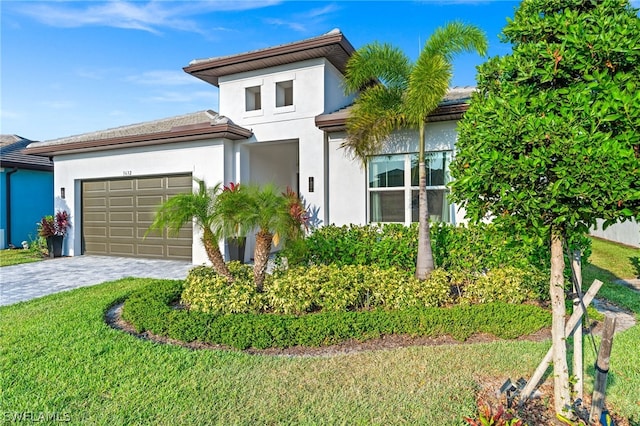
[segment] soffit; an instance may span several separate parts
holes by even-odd
[[[340,72],[344,73],[347,61],[355,50],[351,44],[340,31],[335,30],[321,36],[292,43],[234,55],[193,61],[189,66],[183,67],[184,71],[213,85],[218,86],[219,77],[250,71],[254,71],[276,66],[289,64],[317,58],[325,58],[337,68]]]

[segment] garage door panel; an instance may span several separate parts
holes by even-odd
[[[85,225],[84,230],[85,237],[89,236],[94,237],[106,237],[107,235],[107,228],[103,226],[86,226]]]
[[[138,252],[141,256],[154,257],[165,257],[166,254],[164,246],[156,245],[138,244]]]
[[[155,211],[158,205],[162,204],[166,199],[164,196],[159,194],[160,195],[146,196],[137,196],[137,205],[140,209],[146,207],[150,209],[150,211]]]
[[[129,211],[124,211],[120,212],[110,212],[109,215],[109,221],[112,223],[116,223],[120,222],[125,223],[133,223],[134,216],[133,212]]]
[[[178,258],[186,257],[190,257],[191,255],[191,246],[187,247],[179,246],[168,246],[168,251],[167,255],[170,257],[180,257]]]
[[[109,183],[108,187],[110,192],[114,192],[123,191],[129,192],[133,190],[135,182],[131,179],[124,179],[120,180],[114,180],[108,181]]]
[[[126,237],[130,238],[134,236],[134,228],[130,227],[110,227],[109,230],[109,235],[111,238]]]
[[[134,248],[134,244],[109,243],[110,254],[113,255],[131,256],[135,254]]]
[[[125,207],[132,208],[134,205],[134,197],[132,196],[113,196],[108,199],[109,201],[109,207]]]
[[[166,188],[166,178],[161,177],[159,178],[146,178],[137,180],[137,189],[143,191],[145,190],[156,189],[164,191]]]
[[[174,193],[186,192],[184,190],[190,190],[193,186],[193,179],[189,176],[174,176],[167,179],[167,188],[170,190],[174,189]]]
[[[192,179],[189,175],[134,178],[83,182],[82,191],[84,253],[93,254],[190,260],[193,234],[191,223],[187,224],[176,236],[169,236],[167,231],[152,231],[145,235],[154,218],[158,206],[177,193],[190,192],[192,188]]]

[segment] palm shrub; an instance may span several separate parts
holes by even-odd
[[[261,187],[257,184],[235,185],[227,190],[223,190],[219,197],[216,210],[219,218],[217,223],[222,234],[236,236],[249,230],[256,229],[256,242],[254,250],[254,279],[256,288],[259,293],[263,291],[267,265],[272,245],[302,236],[306,225],[307,217],[306,211],[296,194],[289,189],[283,193],[273,184],[269,183]]]
[[[218,216],[216,212],[216,199],[220,191],[220,184],[209,188],[204,181],[194,177],[194,181],[198,184],[198,192],[174,195],[158,207],[153,221],[145,235],[154,230],[161,230],[168,229],[170,234],[176,234],[184,225],[193,220],[203,231],[201,240],[212,266],[216,272],[232,281],[233,277],[226,265],[218,244],[223,235],[224,228],[217,224]]]

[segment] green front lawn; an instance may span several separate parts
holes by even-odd
[[[4,250],[0,250],[0,266],[7,266],[40,261],[44,259],[41,254],[32,250],[16,249],[6,249]]]
[[[323,357],[287,357],[257,356],[235,351],[193,350],[141,340],[108,327],[104,321],[105,310],[113,303],[148,284],[151,280],[130,278],[49,296],[0,309],[0,407],[5,420],[27,413],[35,416],[56,414],[63,419],[68,416],[73,424],[401,424],[460,425],[463,415],[474,415],[476,391],[485,380],[500,381],[508,378],[529,377],[550,346],[550,342],[506,341],[469,345],[429,346],[374,351]],[[637,343],[640,339],[640,325],[616,335],[611,358],[610,382],[607,391],[607,404],[609,409],[636,422],[640,421],[640,408],[637,391],[640,387],[640,364],[637,360]],[[613,295],[640,314],[640,297],[625,287]],[[585,366],[594,365],[594,354],[585,346]],[[592,379],[588,377],[585,392],[591,392]],[[594,266],[603,270],[607,266],[594,260]]]

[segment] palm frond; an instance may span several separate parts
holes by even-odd
[[[408,119],[413,126],[417,127],[426,116],[436,109],[446,94],[452,77],[452,65],[441,55],[430,56],[420,55],[409,80],[409,85],[405,95],[404,107],[407,114]]]
[[[426,42],[420,56],[426,56],[430,57],[440,55],[448,62],[452,61],[454,55],[465,52],[474,52],[485,57],[488,47],[488,43],[484,31],[474,25],[466,24],[460,21],[453,21],[435,30]]]
[[[388,87],[401,88],[405,88],[407,83],[411,68],[410,62],[406,55],[399,49],[389,44],[383,44],[375,42],[366,45],[356,51],[352,56],[348,62],[345,74],[345,92],[350,94],[357,92],[371,86],[374,83],[380,83]]]

